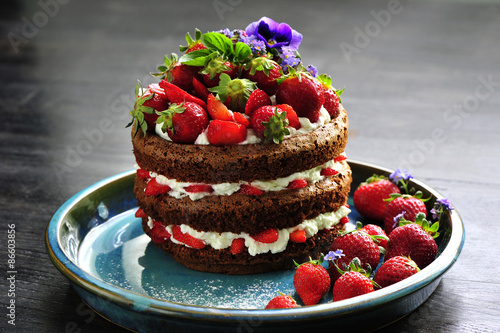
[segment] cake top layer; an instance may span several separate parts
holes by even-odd
[[[331,77],[325,74],[318,75],[318,70],[312,65],[304,66],[298,50],[303,38],[301,34],[285,23],[278,23],[268,17],[264,17],[248,25],[246,29],[224,30],[204,33],[196,29],[194,38],[187,32],[186,39],[187,45],[179,48],[181,57],[174,53],[164,56],[164,62],[153,75],[161,80],[150,85],[145,89],[137,82],[135,93],[137,97],[132,112],[133,135],[155,133],[163,139],[182,144],[225,146],[266,142],[279,144],[288,137],[312,131],[334,120],[340,113],[341,107],[339,95],[343,92],[332,87]]]

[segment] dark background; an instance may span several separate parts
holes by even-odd
[[[343,101],[350,119],[350,136],[347,153],[350,158],[391,168],[406,167],[415,176],[447,196],[462,216],[467,230],[466,244],[458,261],[446,274],[434,294],[419,309],[380,332],[500,332],[498,244],[500,205],[499,177],[500,73],[500,3],[491,1],[287,1],[212,0],[208,1],[115,1],[42,0],[38,1],[1,1],[0,9],[0,232],[1,299],[0,332],[64,332],[68,324],[77,327],[79,332],[123,332],[119,328],[90,312],[48,258],[44,245],[44,231],[52,215],[61,204],[78,191],[104,178],[134,167],[127,124],[132,103],[133,88],[138,78],[145,84],[155,81],[147,75],[162,62],[164,53],[178,52],[187,31],[193,34],[195,26],[202,31],[241,28],[263,16],[286,22],[305,36],[300,51],[305,64],[315,64],[321,73],[331,74],[336,88],[346,87]],[[8,326],[6,316],[7,224],[15,224],[17,253],[16,327]],[[88,145],[92,133],[101,133]]]

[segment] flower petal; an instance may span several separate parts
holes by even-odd
[[[290,49],[295,51],[298,50],[298,49],[303,37],[302,34],[292,29],[292,38],[290,42],[289,47]]]

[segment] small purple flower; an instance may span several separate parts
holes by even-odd
[[[275,48],[279,50],[284,47],[287,47],[294,51],[297,50],[302,40],[302,35],[293,29],[286,23],[278,23],[267,17],[262,17],[260,20],[249,24],[245,30],[248,36],[255,36],[259,39],[265,42],[268,48]]]
[[[284,73],[287,73],[289,67],[294,67],[298,66],[301,62],[301,58],[297,57],[295,52],[287,48],[285,48],[281,51],[283,51],[280,55],[280,59],[281,59],[280,63],[283,69]]]
[[[454,208],[450,202],[447,198],[442,198],[444,199],[437,199],[436,201],[440,203],[443,208],[449,211],[454,210]]]
[[[399,224],[400,220],[404,218],[404,214],[406,214],[406,211],[402,211],[400,214],[396,215],[393,219],[394,223],[393,225],[393,229],[397,227]]]
[[[309,72],[310,73],[312,77],[317,77],[318,72],[317,68],[313,65],[308,65],[306,69],[308,73]]]
[[[341,258],[342,257],[346,255],[344,253],[343,255],[343,250],[339,249],[335,250],[337,251],[329,251],[329,252],[324,258],[324,260],[330,261],[334,261]]]
[[[234,37],[234,34],[230,29],[226,28],[218,31],[215,31],[219,33],[220,33],[231,39],[232,38]]]
[[[454,209],[454,208],[450,202],[447,198],[442,198],[444,199],[437,199],[435,203],[434,202],[434,206],[430,211],[434,219],[438,219],[444,211],[450,211]]]
[[[241,36],[241,41],[246,44],[251,48],[252,53],[259,55],[264,55],[266,52],[266,43],[263,41],[259,39],[254,36],[248,36],[250,37]]]
[[[413,176],[408,171],[404,169],[398,168],[391,174],[390,173],[389,179],[393,182],[397,184],[400,180],[408,180],[413,178]]]

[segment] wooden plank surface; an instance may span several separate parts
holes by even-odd
[[[38,2],[24,1],[1,2],[0,7],[0,169],[0,232],[5,236],[11,223],[16,227],[16,326],[8,325],[6,317],[7,235],[0,243],[2,275],[0,286],[2,304],[0,332],[120,332],[124,331],[91,312],[49,260],[44,247],[44,230],[54,211],[73,194],[101,179],[132,168],[134,164],[127,125],[133,87],[138,78],[145,84],[154,80],[147,75],[162,61],[164,53],[176,52],[186,32],[217,30],[223,27],[238,28],[263,16],[286,22],[305,36],[300,50],[305,63],[318,65],[319,71],[329,73],[336,88],[347,87],[343,99],[350,121],[349,157],[394,169],[403,166],[411,170],[412,174],[447,196],[460,213],[466,225],[467,240],[459,260],[445,275],[437,289],[425,304],[408,316],[385,328],[380,332],[500,332],[498,245],[500,206],[500,179],[497,175],[500,163],[500,61],[500,4],[493,1],[286,1],[87,1],[46,0]],[[94,141],[89,145],[84,144],[92,133]]]

